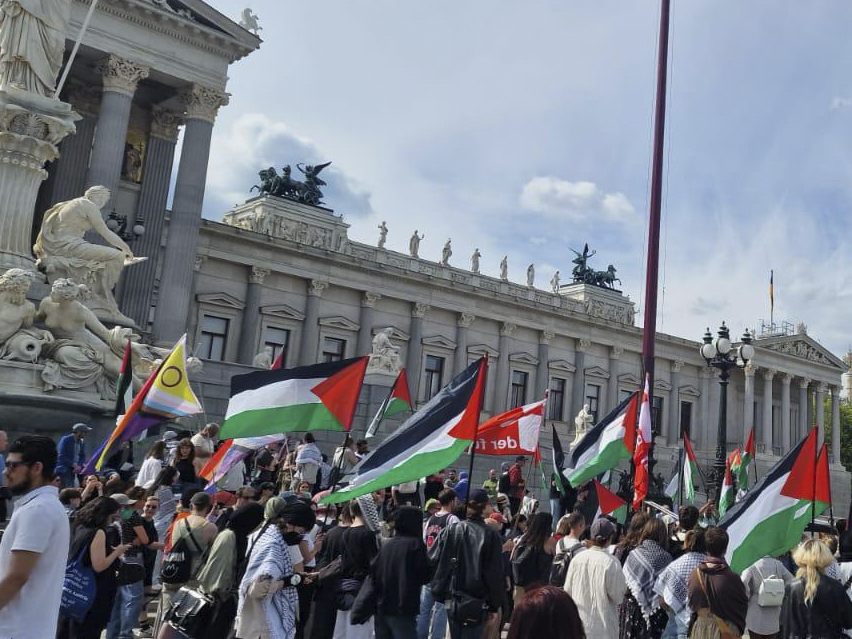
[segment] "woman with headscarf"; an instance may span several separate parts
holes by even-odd
[[[375,639],[406,639],[416,635],[416,617],[419,612],[421,587],[428,581],[429,575],[425,543],[422,538],[422,518],[419,508],[404,506],[398,509],[394,516],[394,536],[383,545],[373,564],[371,573],[377,598],[377,611],[375,617]]]
[[[665,523],[659,519],[649,519],[642,529],[638,545],[628,556],[623,566],[623,570],[628,591],[620,611],[619,628],[619,639],[660,639],[668,621],[668,617],[665,611],[660,605],[660,599],[654,589],[655,584],[660,574],[672,561],[672,557],[666,549],[668,533]]]
[[[295,573],[288,546],[298,546],[299,539],[314,523],[315,517],[310,507],[302,501],[296,501],[288,503],[279,500],[266,515],[272,515],[256,537],[250,541],[245,573],[240,583],[237,613],[235,627],[237,636],[241,639],[293,639],[296,635],[299,605],[296,587],[302,580],[300,575]]]
[[[353,625],[350,621],[352,604],[370,571],[371,563],[378,553],[378,541],[376,532],[369,525],[377,525],[370,511],[375,509],[375,503],[372,495],[366,495],[350,502],[352,523],[343,534],[341,553],[341,571],[337,594],[337,613],[333,639],[369,639],[373,638],[374,622],[372,618],[362,625]]]
[[[249,534],[259,526],[263,520],[263,507],[256,503],[250,503],[234,511],[228,522],[227,527],[216,537],[207,559],[197,577],[200,589],[215,599],[216,607],[205,637],[209,639],[226,639],[232,627],[237,605],[236,590],[241,580],[247,551]]]

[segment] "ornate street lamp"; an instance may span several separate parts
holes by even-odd
[[[727,431],[727,389],[731,370],[736,367],[743,367],[754,357],[754,348],[752,344],[752,336],[747,329],[742,337],[740,346],[735,348],[731,342],[729,330],[723,321],[715,339],[711,333],[709,327],[704,335],[700,351],[708,366],[719,370],[720,398],[716,454],[714,465],[714,488],[715,492],[714,501],[718,504],[725,473],[727,451],[726,447]]]
[[[112,210],[106,221],[106,226],[120,237],[127,242],[131,242],[145,234],[144,220],[140,217],[137,217],[133,226],[129,233],[127,228],[128,224],[127,216],[119,214]]]

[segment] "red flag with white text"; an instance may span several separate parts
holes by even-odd
[[[491,418],[479,426],[475,446],[477,454],[505,456],[530,455],[537,456],[540,432],[544,422],[545,399],[512,409],[504,413]]]
[[[640,411],[639,421],[633,458],[635,470],[633,508],[637,509],[647,496],[649,483],[648,462],[648,454],[652,439],[652,425],[650,399],[649,376],[646,375],[645,384]]]

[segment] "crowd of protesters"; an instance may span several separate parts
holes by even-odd
[[[3,471],[2,502],[12,499],[12,516],[0,542],[0,639],[132,639],[139,636],[160,639],[477,639],[640,638],[645,639],[832,638],[852,635],[852,533],[808,538],[784,557],[764,557],[737,576],[726,564],[728,533],[711,524],[711,513],[685,505],[674,519],[637,511],[625,526],[589,510],[588,491],[550,494],[552,513],[541,512],[524,485],[524,458],[490,471],[483,482],[451,469],[333,506],[320,503],[330,486],[369,453],[367,441],[348,441],[327,460],[309,432],[300,442],[269,445],[235,466],[209,488],[200,471],[217,449],[218,426],[210,424],[196,434],[167,431],[149,449],[136,470],[132,446],[124,446],[107,460],[107,471],[85,475],[87,426],[79,423],[57,442],[43,436],[24,436],[9,444],[0,430]]]

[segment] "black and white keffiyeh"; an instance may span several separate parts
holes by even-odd
[[[623,570],[626,582],[629,589],[639,606],[645,619],[648,620],[659,607],[659,601],[654,589],[657,578],[660,574],[672,561],[672,556],[657,543],[651,539],[647,539],[630,553],[625,563]]]
[[[672,562],[661,572],[656,582],[655,591],[676,615],[680,615],[687,607],[689,578],[692,573],[705,558],[704,553],[688,552]]]

